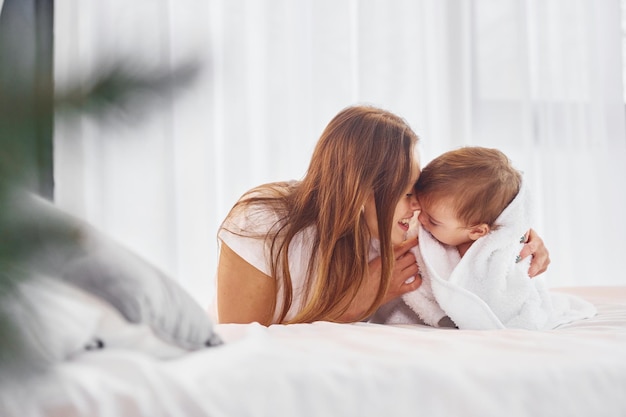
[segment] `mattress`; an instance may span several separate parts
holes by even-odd
[[[0,397],[0,416],[131,416],[135,417],[180,416],[323,416],[552,416],[626,416],[626,287],[574,287],[553,289],[578,295],[594,303],[598,310],[597,316],[544,331],[512,330],[477,331],[433,328],[421,325],[340,324],[325,322],[292,325],[220,324],[215,327],[224,340],[224,344],[165,361],[131,350],[115,349],[87,352],[57,366],[52,372],[6,390]]]

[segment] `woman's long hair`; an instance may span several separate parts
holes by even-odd
[[[394,261],[391,231],[395,207],[410,183],[413,151],[418,138],[403,119],[384,110],[368,106],[353,106],[345,109],[332,119],[322,134],[313,153],[307,172],[302,180],[296,184],[274,183],[261,186],[247,192],[233,208],[227,219],[236,211],[259,206],[276,214],[278,220],[265,236],[270,257],[272,278],[282,280],[283,292],[282,309],[278,318],[283,323],[292,303],[292,283],[289,268],[289,245],[298,233],[309,227],[313,228],[312,256],[308,264],[303,306],[289,323],[325,320],[335,321],[347,310],[368,273],[369,255],[371,236],[361,209],[373,191],[377,216],[382,267],[380,284],[375,299],[359,319],[365,318],[374,312],[387,292]]]

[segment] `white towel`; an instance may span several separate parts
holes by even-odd
[[[530,227],[530,199],[526,187],[523,183],[518,195],[501,214],[496,222],[500,227],[474,242],[461,259],[456,248],[441,244],[423,228],[418,227],[419,241],[419,251],[414,252],[419,265],[423,281],[419,289],[403,296],[402,300],[428,324],[438,326],[439,320],[447,314],[460,329],[499,329],[503,328],[550,329],[569,322],[590,317],[597,312],[591,303],[572,295],[549,291],[541,275],[530,280],[528,273],[530,257],[520,262],[515,262],[523,246],[522,238]],[[399,323],[408,318],[406,314],[400,316],[392,311],[386,319],[385,323]]]

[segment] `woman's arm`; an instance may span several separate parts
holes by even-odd
[[[272,324],[276,295],[276,280],[263,273],[244,260],[222,241],[217,271],[217,299],[218,319],[219,323],[245,323],[258,322],[264,325]]]

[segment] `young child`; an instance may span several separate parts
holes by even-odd
[[[516,328],[539,329],[552,328],[564,323],[596,314],[590,303],[562,294],[550,294],[540,276],[531,280],[528,276],[529,259],[520,262],[518,254],[526,239],[525,233],[530,229],[530,204],[521,173],[514,168],[508,158],[499,150],[480,147],[465,147],[444,153],[429,163],[422,171],[415,188],[420,208],[417,218],[420,223],[410,230],[409,236],[419,235],[419,248],[414,251],[420,270],[422,285],[416,290],[403,296],[401,300],[427,324],[437,327],[456,327],[469,329]],[[413,321],[405,306],[397,304],[381,309],[374,319],[375,322],[400,323]]]

